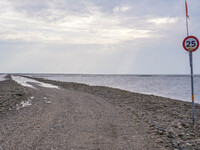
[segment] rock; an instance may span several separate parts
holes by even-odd
[[[182,125],[179,121],[178,123],[174,125],[175,128],[182,129]]]
[[[178,136],[178,137],[182,137],[184,134],[183,133],[179,133]]]
[[[129,106],[128,108],[125,109],[130,110]]]
[[[190,136],[190,134],[186,134],[186,136]]]
[[[182,126],[185,128],[189,128],[189,125],[184,123],[182,123]]]
[[[172,139],[175,137],[171,134],[167,134],[168,139],[169,138],[173,138]]]
[[[180,125],[179,124],[178,129],[182,129],[182,126]]]
[[[190,133],[190,136],[194,137],[196,135],[194,133]]]
[[[17,96],[23,96],[23,93],[16,93]]]
[[[169,134],[174,134],[174,131],[172,127],[170,127],[169,131],[168,129]]]
[[[55,129],[51,128],[49,129],[52,131]]]
[[[163,143],[163,140],[159,138],[159,139],[156,140],[156,143]]]
[[[192,144],[190,143],[186,143],[186,146],[192,146]]]
[[[162,131],[158,131],[159,136],[160,135],[163,135],[165,133]]]
[[[154,128],[155,125],[151,124],[149,126],[150,128]]]
[[[178,125],[176,124],[174,125],[173,126],[173,127],[178,128]]]

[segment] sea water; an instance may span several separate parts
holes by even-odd
[[[191,101],[191,79],[189,75],[95,75],[75,74],[29,74],[29,76],[37,77],[47,79],[60,81],[69,82],[84,83],[90,85],[94,85],[112,87],[139,93],[150,94],[175,99],[192,102]],[[200,103],[200,75],[195,75],[194,78],[195,100],[196,103]]]
[[[6,74],[0,74],[0,81],[3,81],[7,79],[5,78],[6,76]]]

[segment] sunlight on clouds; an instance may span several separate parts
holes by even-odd
[[[116,13],[121,12],[126,12],[130,10],[132,8],[127,6],[120,7],[118,6],[116,7],[112,10]]]
[[[163,24],[169,24],[177,22],[177,19],[176,18],[172,18],[167,17],[163,18],[156,18],[148,20],[148,22],[154,23],[158,25]]]
[[[78,13],[69,12],[69,10],[61,9],[58,8],[51,3],[46,9],[45,11],[49,13],[50,15],[43,16],[39,14],[39,16],[34,17],[29,15],[23,11],[18,11],[11,6],[7,7],[9,9],[3,13],[0,17],[0,28],[5,30],[0,31],[0,39],[7,41],[11,40],[12,41],[45,42],[51,41],[64,43],[71,44],[96,44],[117,43],[137,38],[149,38],[151,31],[149,30],[143,30],[135,28],[132,28],[121,25],[121,17],[117,16],[108,15],[101,12],[101,8],[94,5],[94,4],[83,2],[85,9],[83,15],[82,13],[76,14]],[[114,11],[126,12],[131,8],[129,7],[115,7]],[[44,10],[41,12],[44,14]]]
[[[155,0],[153,3],[147,0],[135,1],[131,0],[121,1],[91,0],[0,0],[0,28],[1,56],[1,72],[23,72],[82,73],[127,73],[139,74],[144,73],[185,73],[184,69],[177,71],[177,68],[183,68],[187,53],[183,51],[181,46],[182,40],[185,36],[185,29],[184,4],[180,0],[176,1],[163,1]],[[200,2],[196,2],[190,4],[191,11],[190,32],[198,35],[199,27],[198,18],[199,11],[198,7]],[[198,63],[199,55],[193,58]],[[180,61],[177,66],[172,65],[178,61]],[[169,67],[169,59],[171,63],[171,67]],[[171,59],[172,53],[174,57]]]

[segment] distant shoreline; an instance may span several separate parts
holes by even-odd
[[[72,82],[85,84],[93,86],[103,86],[107,87],[116,88],[129,91],[132,92],[144,94],[151,95],[159,96],[184,101],[191,102],[191,96],[190,89],[191,85],[190,76],[186,75],[180,75],[176,76],[172,75],[140,75],[142,76],[134,75],[96,75],[76,74],[78,75],[70,74],[37,74],[29,75],[24,75],[27,76],[52,80],[64,82]],[[194,76],[195,82],[195,103],[200,103],[200,95],[198,91],[200,90],[200,76],[196,75],[198,76]]]
[[[33,78],[34,79],[42,79],[52,81],[50,80],[54,81],[63,82],[67,82],[79,84],[83,84],[91,86],[95,86],[104,87],[112,88],[122,90],[129,92],[137,93],[152,96],[150,95],[157,96],[169,99],[173,99],[185,102],[187,102],[191,103],[190,99],[189,101],[187,100],[175,98],[165,96],[158,94],[153,94],[149,92],[139,92],[131,90],[125,89],[119,87],[115,87],[107,85],[97,85],[88,83],[80,82],[76,81],[78,82],[71,81],[73,82],[69,81],[62,81],[51,79],[46,79],[41,77],[29,76],[32,74],[22,73],[16,73],[13,75],[21,75],[25,77]],[[167,75],[146,75],[142,74],[144,75],[125,74],[119,75],[121,74],[51,74],[35,73],[31,73],[34,75],[62,75],[60,76],[65,75],[73,75],[73,76],[75,75],[80,76],[84,75],[95,76],[97,75],[102,76],[128,76],[126,75],[142,77],[144,76],[145,77],[153,76],[156,77],[168,77],[166,76],[170,77],[172,76],[173,77],[190,77],[190,75],[183,75],[185,74],[181,75],[182,74],[178,75],[171,75],[173,74]],[[200,75],[195,75],[193,76],[199,77]],[[5,75],[7,74],[5,73],[1,73]],[[200,104],[198,103],[195,101],[196,104]],[[196,95],[195,98],[196,100]],[[8,73],[7,75],[9,75]]]
[[[183,76],[188,76],[190,77],[191,76],[188,72],[188,74],[111,74],[113,73],[109,74],[97,74],[99,73],[95,74],[81,73],[0,73],[1,74],[9,74],[24,75],[89,75],[93,76],[91,75],[104,76],[180,76],[178,77]],[[200,76],[200,74],[194,74],[193,76]]]

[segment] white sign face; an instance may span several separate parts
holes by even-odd
[[[183,42],[183,46],[186,51],[192,52],[197,50],[199,46],[199,42],[197,38],[193,36],[189,36],[185,38]]]
[[[197,47],[198,43],[196,40],[197,39],[192,38],[188,38],[185,42],[185,46],[188,50],[188,48],[192,48],[195,49]]]

